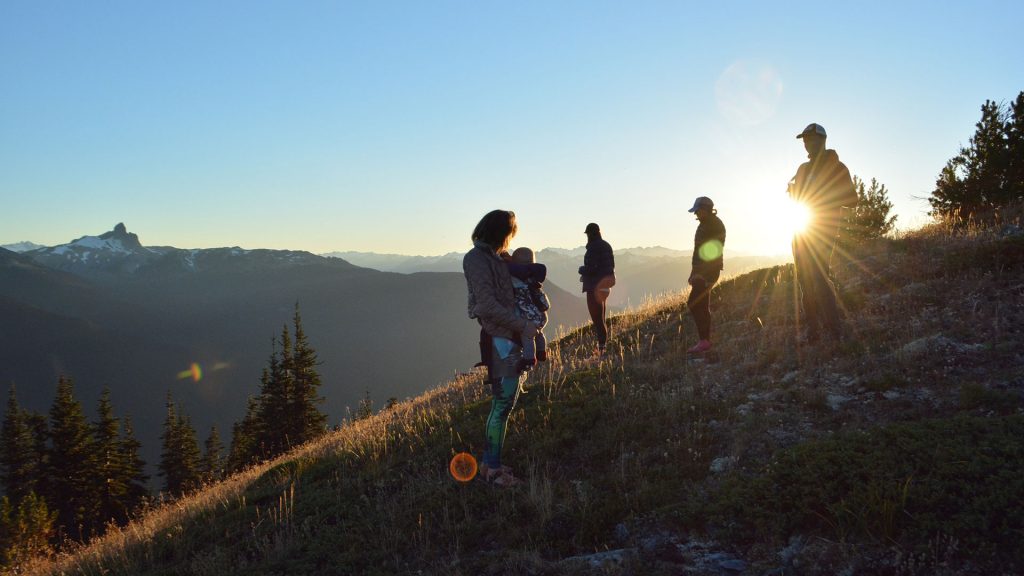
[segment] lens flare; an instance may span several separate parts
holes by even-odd
[[[460,452],[453,457],[449,465],[449,470],[453,478],[458,481],[463,483],[471,481],[477,474],[478,467],[475,458],[471,455],[465,452]]]
[[[202,377],[202,369],[198,363],[192,363],[189,369],[179,372],[177,376],[178,380],[191,379],[195,382],[199,382]]]
[[[805,231],[811,219],[811,212],[805,204],[789,199],[784,205],[784,209],[779,216],[783,224],[790,233],[795,234],[799,234]]]

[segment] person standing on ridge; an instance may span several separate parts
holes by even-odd
[[[596,355],[604,355],[611,328],[607,322],[607,300],[610,294],[610,288],[615,285],[614,267],[615,267],[613,250],[609,243],[603,239],[598,224],[590,222],[585,229],[588,240],[584,257],[584,264],[579,269],[580,279],[583,285],[582,290],[586,295],[588,309],[591,317],[594,334],[597,341]]]
[[[514,476],[510,467],[502,465],[501,457],[509,416],[517,401],[521,388],[521,372],[518,366],[522,357],[521,339],[535,337],[539,326],[517,314],[512,278],[505,260],[509,243],[517,230],[515,215],[512,211],[494,210],[485,215],[476,226],[471,236],[474,246],[463,258],[463,267],[468,289],[468,313],[470,318],[477,319],[481,326],[481,357],[488,370],[488,380],[492,393],[492,403],[485,430],[485,450],[479,472],[485,480],[499,486],[514,486],[522,481]]]
[[[694,238],[694,247],[691,264],[691,273],[688,280],[691,290],[686,304],[694,319],[699,336],[699,342],[687,351],[691,354],[699,354],[709,351],[712,347],[710,340],[711,317],[710,302],[710,290],[718,280],[723,267],[723,257],[726,234],[725,226],[717,216],[717,211],[711,198],[701,196],[697,198],[688,212],[693,213],[699,222]]]
[[[811,123],[795,138],[802,139],[810,161],[801,164],[788,185],[788,193],[791,198],[805,205],[811,213],[805,231],[795,234],[792,245],[796,278],[801,291],[807,342],[818,340],[822,327],[836,341],[842,337],[842,323],[835,287],[830,278],[831,258],[842,220],[842,209],[856,206],[858,199],[848,168],[840,161],[836,150],[826,149],[826,130],[819,124]]]

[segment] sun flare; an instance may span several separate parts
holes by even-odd
[[[810,220],[810,211],[806,205],[791,199],[787,199],[780,208],[778,217],[782,225],[785,229],[788,235],[794,235],[803,232],[806,228]]]

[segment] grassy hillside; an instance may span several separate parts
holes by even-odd
[[[681,295],[614,318],[612,353],[601,363],[589,359],[588,333],[571,332],[554,345],[553,360],[529,378],[530,391],[513,413],[504,458],[528,482],[515,489],[496,489],[479,480],[460,484],[448,474],[449,458],[465,450],[479,457],[489,400],[479,374],[464,377],[178,502],[166,504],[90,546],[30,567],[37,574],[840,574],[1010,574],[1024,571],[1024,402],[1024,237],[1018,229],[951,231],[936,226],[904,238],[873,244],[835,266],[852,335],[841,344],[802,345],[797,340],[792,269],[783,265],[724,281],[714,293],[716,353],[689,361],[683,352],[696,338]]]

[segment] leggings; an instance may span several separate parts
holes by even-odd
[[[493,376],[490,382],[492,390],[492,400],[490,413],[487,420],[485,432],[485,450],[482,462],[491,468],[499,468],[501,464],[501,455],[505,438],[509,416],[517,401],[520,390],[521,377],[515,368],[522,355],[521,350],[511,341],[501,338],[494,338],[493,365]],[[505,358],[501,357],[503,350],[507,350]]]
[[[694,278],[691,283],[691,290],[687,302],[687,306],[696,324],[700,340],[710,340],[711,321],[710,298],[710,291],[718,278],[717,272],[712,278]]]
[[[597,340],[599,348],[604,349],[609,335],[610,329],[606,320],[606,301],[609,295],[609,291],[595,288],[586,292],[587,305],[592,321],[594,333]]]

